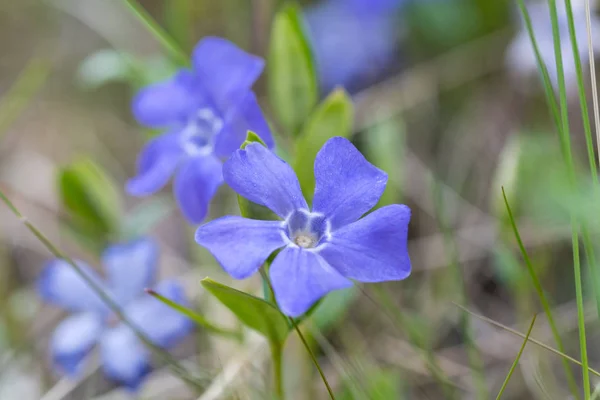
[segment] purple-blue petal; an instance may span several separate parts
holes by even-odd
[[[109,310],[102,300],[80,275],[75,270],[70,264],[63,260],[56,259],[49,262],[41,274],[37,283],[37,288],[40,295],[45,301],[62,307],[68,310],[77,312],[81,311],[94,312],[100,314],[105,314]],[[82,272],[106,292],[108,289],[98,274],[83,262],[77,260],[77,264]]]
[[[319,299],[331,291],[351,287],[352,282],[344,277],[327,263],[320,255],[315,252],[302,249],[296,246],[288,246],[277,255],[270,269],[270,275],[277,302],[283,313],[292,317],[297,317],[303,314]]]
[[[385,188],[387,181],[387,174],[370,163],[365,158],[347,139],[340,137],[334,137],[326,142],[316,156],[314,169],[316,183],[313,204],[313,211],[325,214],[329,219],[333,230],[355,221],[372,208],[379,200]]]
[[[365,282],[378,282],[404,279],[410,275],[411,265],[407,248],[408,225],[410,218],[410,209],[404,205],[390,205],[377,210],[363,218],[332,233],[331,238],[318,252],[324,259],[342,275],[350,279]]]
[[[145,377],[151,370],[150,363],[150,356],[149,351],[130,328],[122,323],[113,328],[104,332],[100,340],[100,353],[102,366],[106,376],[115,381],[123,385],[131,391],[136,391],[139,387]]]
[[[192,74],[186,70],[182,70],[167,80],[147,86],[142,89],[137,93],[132,102],[132,112],[139,123],[146,126],[154,128],[162,128],[173,127],[184,122],[188,117],[202,102],[198,95]]]
[[[229,216],[217,219],[198,228],[195,238],[197,243],[207,248],[229,275],[236,279],[245,279],[256,272],[273,251],[285,245],[284,233],[281,222],[253,220],[235,216]]]
[[[50,350],[53,363],[61,372],[74,377],[80,374],[82,371],[84,360],[98,340],[103,328],[103,321],[100,315],[93,313],[81,313],[66,318],[57,326],[52,335],[50,342]]]
[[[173,174],[184,154],[178,141],[178,135],[175,133],[166,133],[153,139],[146,144],[139,155],[137,169],[137,175],[129,180],[126,185],[126,190],[129,195],[142,197],[150,195],[155,193],[165,186]]]
[[[257,143],[251,143],[243,150],[238,150],[233,153],[230,159],[226,161],[223,167],[223,173],[225,181],[232,189],[242,196],[251,201],[267,207],[284,219],[295,210],[308,208],[306,201],[303,196],[295,173],[290,166],[265,147]]]
[[[229,157],[231,153],[238,149],[246,138],[248,131],[252,131],[260,136],[260,137],[270,149],[274,147],[274,141],[268,124],[253,92],[248,92],[243,101],[236,106],[231,108],[226,114],[223,129],[216,139],[215,148],[215,153],[221,157]]]
[[[175,345],[182,339],[190,333],[194,326],[192,321],[182,314],[153,297],[149,295],[144,295],[133,302],[125,309],[125,313],[132,323],[145,333],[150,340],[157,345],[163,348],[169,348]],[[154,288],[156,292],[176,303],[186,306],[188,304],[182,285],[176,281],[172,280],[164,280]]]
[[[197,224],[201,223],[207,215],[210,202],[219,187],[223,182],[222,167],[222,162],[215,155],[211,155],[193,157],[189,158],[181,167],[175,176],[173,188],[175,198],[184,216],[190,223]]]
[[[211,98],[219,108],[226,109],[229,105],[237,103],[252,86],[260,75],[264,67],[264,62],[261,58],[245,52],[226,39],[215,37],[206,37],[200,41],[194,50],[192,57],[195,74],[210,94]]]
[[[137,297],[143,294],[143,290],[153,284],[158,260],[158,248],[155,242],[149,238],[143,238],[131,242],[114,245],[106,249],[102,256],[102,260],[107,273],[107,276],[113,292],[120,305],[126,305]]]

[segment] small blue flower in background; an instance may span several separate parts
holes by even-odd
[[[548,2],[546,0],[537,2],[531,2],[526,5],[531,20],[535,38],[538,44],[541,56],[547,68],[553,85],[558,89],[558,76],[556,66],[550,12]],[[506,56],[506,64],[513,76],[518,80],[538,73],[538,69],[534,51],[523,18],[519,14],[519,19],[522,28],[509,47]],[[558,21],[565,82],[570,94],[576,93],[576,70],[573,58],[573,51],[570,38],[566,10],[564,1],[557,1]],[[571,2],[574,19],[574,25],[578,42],[579,54],[583,68],[587,68],[589,57],[584,0],[572,0]],[[595,38],[600,31],[600,19],[592,12],[591,27]],[[600,52],[600,41],[594,40],[594,53]]]
[[[320,298],[330,291],[352,286],[350,279],[363,282],[375,282],[405,279],[410,273],[411,267],[407,247],[407,237],[410,209],[404,205],[392,205],[381,208],[360,219],[359,218],[376,204],[384,191],[387,181],[387,174],[369,163],[347,139],[337,137],[329,140],[318,153],[314,166],[316,184],[312,211],[303,197],[297,177],[291,167],[266,148],[256,143],[250,144],[243,150],[237,150],[223,167],[225,181],[239,194],[251,201],[266,206],[284,220],[280,221],[253,220],[235,216],[227,216],[205,224],[197,230],[196,241],[209,250],[227,272],[236,279],[244,279],[254,274],[274,250],[283,248],[271,265],[270,274],[277,302],[284,313],[294,317],[303,314]]]
[[[305,10],[305,15],[309,35],[315,55],[320,80],[323,90],[327,92],[339,85],[350,91],[354,91],[373,83],[388,69],[397,56],[398,34],[398,24],[396,12],[404,0],[327,0]]]
[[[169,80],[148,86],[140,91],[133,100],[133,113],[140,124],[153,128],[165,129],[165,133],[149,142],[142,151],[138,160],[138,175],[129,181],[126,188],[128,193],[135,196],[147,196],[160,190],[174,174],[174,195],[184,216],[192,223],[200,223],[206,216],[209,204],[217,189],[223,183],[221,158],[226,158],[244,142],[248,130],[255,131],[270,148],[274,145],[270,130],[251,87],[263,70],[264,64],[262,59],[246,53],[231,43],[221,38],[209,37],[200,41],[193,52],[193,70],[182,69]]]
[[[132,390],[136,390],[150,370],[150,352],[130,328],[116,317],[101,299],[74,270],[66,261],[57,259],[48,263],[38,282],[38,290],[44,300],[64,308],[73,313],[58,325],[51,338],[50,347],[53,364],[62,372],[74,377],[82,371],[86,357],[95,344],[99,343],[102,368],[107,376]],[[90,267],[81,262],[77,262],[88,276],[96,281],[121,307],[127,318],[159,347],[170,348],[192,331],[193,322],[154,298],[144,293],[144,289],[153,285],[158,255],[157,245],[149,239],[140,239],[133,242],[111,246],[104,253],[102,259],[106,272],[106,281],[102,280]],[[183,288],[176,281],[168,280],[160,283],[154,288],[160,294],[180,304],[186,304]]]

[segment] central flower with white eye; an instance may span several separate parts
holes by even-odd
[[[321,214],[315,213],[311,213],[306,210],[297,210],[292,213],[284,222],[288,241],[292,244],[307,249],[313,249],[323,244],[330,237],[330,225],[328,220]]]
[[[191,156],[204,155],[208,155],[213,151],[214,143],[214,139],[216,135],[223,127],[223,122],[210,108],[201,109],[189,119],[187,123],[181,132],[180,143],[186,153]]]

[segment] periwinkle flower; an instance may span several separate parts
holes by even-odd
[[[390,69],[390,64],[396,59],[396,50],[398,43],[397,20],[395,12],[403,1],[399,0],[327,0],[307,9],[305,13],[309,36],[314,50],[320,81],[325,93],[337,85],[344,86],[347,90],[355,91],[374,82],[385,72]]]
[[[150,370],[150,353],[131,328],[119,319],[66,261],[57,259],[48,263],[38,282],[38,290],[42,298],[73,313],[58,325],[51,338],[50,349],[53,363],[56,368],[67,375],[76,376],[82,371],[87,354],[99,343],[101,364],[106,376],[122,384],[131,390],[136,390]],[[77,262],[87,276],[94,280],[121,308],[127,319],[159,347],[168,348],[174,345],[189,333],[194,326],[190,320],[154,298],[144,293],[144,289],[153,285],[158,253],[156,244],[149,239],[140,239],[135,241],[111,246],[103,254],[102,259],[107,275],[105,281],[83,262]],[[166,280],[155,286],[155,291],[177,303],[185,304],[185,297],[182,286],[173,280]]]
[[[387,183],[387,174],[369,163],[347,139],[336,137],[327,141],[316,157],[314,167],[316,182],[312,210],[308,205],[302,194],[298,180],[292,168],[265,147],[255,143],[235,152],[223,168],[225,181],[239,194],[251,201],[268,207],[284,221],[253,220],[235,216],[227,216],[205,224],[197,230],[195,241],[209,250],[228,274],[237,279],[244,279],[254,274],[274,250],[282,248],[270,267],[270,276],[278,304],[284,313],[294,317],[303,314],[320,298],[331,291],[351,286],[353,280],[364,282],[376,282],[405,279],[410,273],[411,267],[407,247],[407,237],[410,209],[404,205],[391,205],[383,207],[359,219],[377,203]]]
[[[199,223],[205,218],[210,201],[223,181],[221,159],[227,157],[244,142],[248,129],[256,132],[270,148],[274,144],[269,128],[251,88],[265,66],[263,60],[243,51],[224,39],[209,36],[200,41],[193,52],[193,70],[183,69],[166,81],[151,85],[141,90],[133,100],[133,113],[139,123],[148,127],[165,129],[165,133],[150,141],[141,152],[138,161],[138,175],[129,181],[126,188],[130,195],[143,196],[152,194],[164,187],[175,173],[173,188],[175,197],[184,216],[192,223]]]
[[[556,66],[551,18],[548,2],[545,0],[540,2],[531,2],[526,5],[532,24],[534,35],[538,45],[541,57],[548,71],[551,81],[555,88],[558,88],[558,75]],[[518,16],[521,23],[521,30],[515,38],[508,49],[506,57],[507,66],[516,79],[521,79],[538,73],[537,61],[531,41],[522,17]],[[556,2],[557,7],[559,32],[564,73],[566,86],[572,94],[576,84],[576,71],[568,25],[568,20],[564,1],[560,0]],[[580,59],[585,70],[589,57],[585,8],[584,0],[572,0],[571,2]],[[591,19],[591,27],[594,38],[600,31],[600,22],[594,13]],[[600,51],[600,41],[594,40],[594,52]]]

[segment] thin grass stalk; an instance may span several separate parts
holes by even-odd
[[[579,249],[578,236],[574,230],[572,237],[572,246],[574,265],[574,274],[576,294],[578,321],[579,338],[581,357],[583,368],[583,387],[585,400],[590,400],[590,389],[589,370],[587,350],[587,345],[585,329],[585,323],[583,299],[583,293],[581,279],[581,269],[579,255]]]
[[[118,304],[68,256],[65,254],[55,245],[21,213],[0,189],[0,199],[11,211],[27,228],[54,256],[67,262],[77,274],[101,299],[136,335],[146,346],[150,348],[171,368],[174,373],[195,388],[200,389],[202,385],[181,365],[167,352],[153,343],[137,326],[130,321],[123,312]]]
[[[526,335],[516,330],[496,321],[484,316],[480,315],[457,303],[452,303],[457,307],[461,309],[465,312],[476,318],[488,323],[514,335],[522,338],[526,338]],[[529,337],[528,341],[535,344],[540,347],[555,354],[572,363],[582,366],[582,362],[534,338]],[[600,372],[595,370],[592,368],[588,368],[588,371],[600,378]]]
[[[596,140],[599,162],[600,164],[600,108],[598,98],[598,92],[596,79],[594,50],[591,26],[591,13],[590,0],[584,0],[585,5],[586,23],[586,27],[588,43],[590,74],[591,81],[594,116],[596,135]]]
[[[504,188],[502,188],[502,192],[510,223],[515,237],[536,291],[543,309],[546,315],[555,341],[560,352],[564,354],[564,345],[559,333],[553,314],[539,279],[534,269],[530,259],[523,243],[505,192]],[[567,360],[563,358],[562,361],[566,376],[571,390],[575,398],[579,398],[578,393],[579,389],[577,385],[572,371],[568,364]]]
[[[496,400],[500,400],[507,386],[509,381],[513,374],[520,360],[522,354],[528,341],[536,320],[537,315],[534,315],[531,322],[523,342],[515,359],[510,369],[496,398]]]
[[[148,30],[159,42],[167,51],[173,60],[174,60],[181,66],[187,66],[190,64],[188,56],[177,43],[155,19],[135,0],[123,0],[125,4],[132,13]]]
[[[597,166],[594,151],[594,145],[592,135],[586,96],[585,87],[583,79],[582,64],[579,55],[579,50],[574,23],[574,18],[572,9],[571,0],[565,0],[565,4],[567,15],[568,24],[573,56],[575,64],[579,99],[585,138],[588,155],[588,159],[590,166],[590,172],[595,184],[598,178],[597,173]]]

